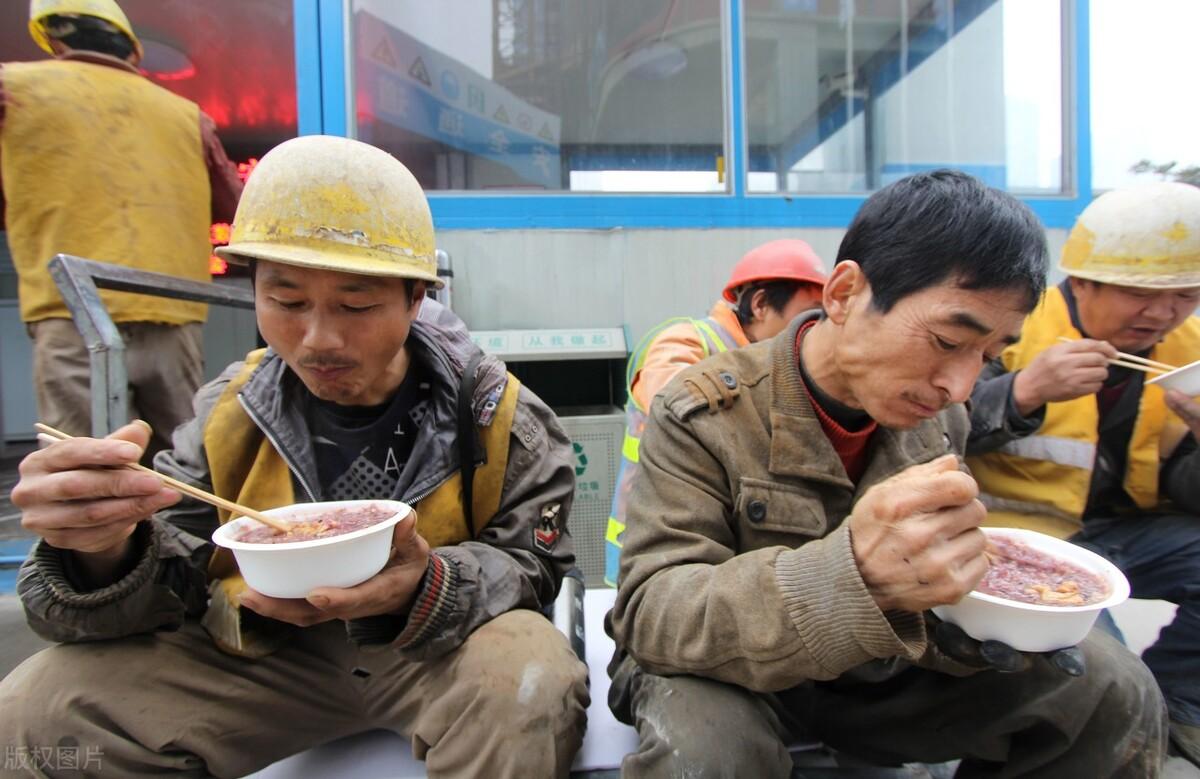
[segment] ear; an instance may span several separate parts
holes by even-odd
[[[415,280],[412,287],[412,298],[410,301],[410,309],[412,316],[414,321],[419,315],[421,304],[425,300],[427,287],[427,283],[422,280]]]
[[[751,314],[754,322],[760,322],[764,320],[769,308],[766,297],[766,291],[760,288],[754,291],[751,296],[750,305]]]
[[[822,304],[828,319],[839,325],[843,324],[856,299],[866,295],[869,302],[870,288],[865,275],[859,265],[854,260],[843,260],[836,265],[825,286],[822,297]]]

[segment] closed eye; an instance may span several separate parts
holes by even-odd
[[[344,310],[350,313],[365,313],[379,308],[378,304],[372,304],[374,305],[362,306],[343,306]]]
[[[939,348],[945,351],[953,351],[958,348],[958,345],[945,340],[935,335],[934,338]]]

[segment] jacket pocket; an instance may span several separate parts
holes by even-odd
[[[735,504],[735,514],[742,533],[781,533],[812,538],[823,537],[826,533],[826,517],[823,505],[815,492],[802,487],[746,477],[739,479],[739,489]]]

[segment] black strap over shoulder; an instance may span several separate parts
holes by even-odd
[[[476,466],[475,456],[477,449],[477,434],[472,405],[472,401],[476,385],[476,374],[480,363],[485,355],[481,352],[476,352],[468,362],[464,370],[459,390],[457,410],[458,424],[457,433],[462,483],[463,511],[470,539],[475,538],[475,527],[473,513],[473,482]]]

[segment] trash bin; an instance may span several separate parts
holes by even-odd
[[[624,431],[625,367],[628,354],[626,332],[621,328],[472,331],[472,339],[482,350],[505,361],[509,370],[554,410],[572,441],[576,483],[575,498],[569,521],[579,567],[588,586],[603,586],[605,531],[619,464]]]

